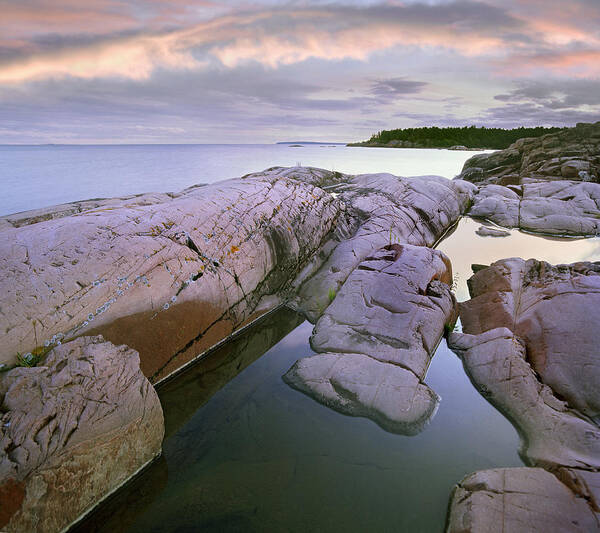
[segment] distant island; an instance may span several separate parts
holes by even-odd
[[[346,146],[347,144],[346,143],[334,142],[327,142],[307,141],[281,141],[276,143],[276,144],[281,145],[337,145]]]
[[[468,127],[430,127],[384,130],[373,135],[369,140],[356,143],[350,143],[346,146],[358,146],[404,148],[447,148],[461,150],[494,149],[504,149],[517,140],[523,138],[539,137],[546,134],[557,132],[564,128],[552,127],[541,127],[527,128],[523,127],[511,129],[478,127],[473,125]]]

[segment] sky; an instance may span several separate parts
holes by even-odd
[[[379,130],[405,127],[483,125],[491,127],[564,126],[600,120],[600,0],[481,0],[295,1],[75,0],[0,0],[0,144],[87,143],[264,143],[299,140],[348,142],[366,139]]]

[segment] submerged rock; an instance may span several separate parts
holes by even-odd
[[[590,507],[584,498],[578,497],[554,476],[541,468],[506,468],[480,471],[466,477],[454,489],[448,515],[446,533],[459,533],[468,532],[479,533],[557,532],[588,532],[600,530],[598,517]]]
[[[510,236],[510,232],[496,228],[487,226],[480,226],[475,233],[480,236],[485,237],[485,236],[498,237],[505,237]]]
[[[377,251],[363,261],[351,274],[317,323],[310,344],[319,355],[299,360],[283,378],[287,383],[323,403],[346,414],[369,417],[388,431],[406,434],[417,434],[434,414],[439,398],[423,382],[431,358],[447,326],[455,322],[455,301],[450,289],[452,277],[450,262],[441,252],[424,247],[394,244]]]
[[[164,429],[162,410],[156,392],[140,370],[138,353],[125,346],[115,346],[100,337],[81,337],[52,349],[40,366],[15,368],[0,375],[1,420],[0,435],[0,528],[4,531],[32,531],[45,532],[62,530],[124,482],[160,453]]]

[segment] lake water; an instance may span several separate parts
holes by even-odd
[[[442,398],[438,412],[420,434],[412,436],[391,435],[369,420],[340,415],[287,386],[280,378],[298,358],[312,355],[308,341],[313,326],[285,308],[267,318],[158,389],[167,424],[163,456],[77,527],[79,531],[116,532],[260,532],[334,532],[393,531],[416,532],[442,531],[451,487],[467,474],[479,469],[520,465],[517,433],[507,420],[475,391],[456,357],[442,341],[432,361],[426,381]],[[165,146],[66,146],[0,147],[0,175],[5,190],[0,202],[0,215],[68,201],[146,192],[179,190],[195,183],[209,183],[274,166],[310,165],[349,173],[388,172],[400,175],[437,174],[452,178],[473,153],[438,150],[402,150],[309,145],[297,149],[285,145],[174,145]],[[600,259],[600,239],[560,241],[513,232],[504,239],[476,236],[477,222],[465,218],[439,247],[452,259],[458,300],[468,299],[466,285],[471,263],[488,263],[506,256],[537,257],[554,263]]]
[[[431,422],[417,436],[390,435],[370,420],[340,415],[287,386],[280,378],[298,358],[312,355],[308,342],[312,326],[286,308],[269,317],[158,390],[167,423],[162,457],[81,526],[81,531],[114,532],[181,532],[196,531],[219,532],[383,532],[392,531],[415,532],[442,532],[452,486],[474,470],[523,465],[518,455],[519,438],[513,426],[472,388],[459,360],[442,341],[431,363],[426,382],[443,398]],[[564,240],[549,239],[514,231],[506,238],[479,237],[474,233],[480,224],[464,217],[451,235],[438,246],[452,259],[459,301],[467,299],[466,285],[471,263],[489,263],[502,257],[533,256],[555,262],[600,259],[600,239]]]
[[[339,145],[306,145],[298,147],[274,145],[116,145],[94,146],[0,146],[0,182],[4,190],[0,200],[0,216],[61,203],[87,199],[120,196],[148,192],[162,192],[177,191],[198,183],[211,183],[276,166],[313,166],[348,173],[386,172],[407,176],[413,175],[436,174],[451,178],[459,173],[465,160],[477,152],[438,150],[348,147]]]

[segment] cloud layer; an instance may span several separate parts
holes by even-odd
[[[225,124],[235,130],[234,140],[274,140],[291,126],[299,129],[299,135],[321,131],[341,140],[352,140],[379,128],[432,124],[486,122],[511,126],[527,121],[545,124],[567,124],[580,119],[592,120],[599,115],[600,103],[588,90],[597,88],[600,75],[600,4],[595,0],[573,0],[567,5],[559,0],[332,2],[198,2],[192,6],[184,0],[123,1],[119,0],[54,0],[0,0],[0,111],[7,117],[0,134],[0,142],[33,142],[32,130],[42,138],[56,139],[56,120],[62,121],[63,137],[108,141],[147,140],[209,141],[206,130],[222,131]],[[96,130],[79,125],[96,119]]]

